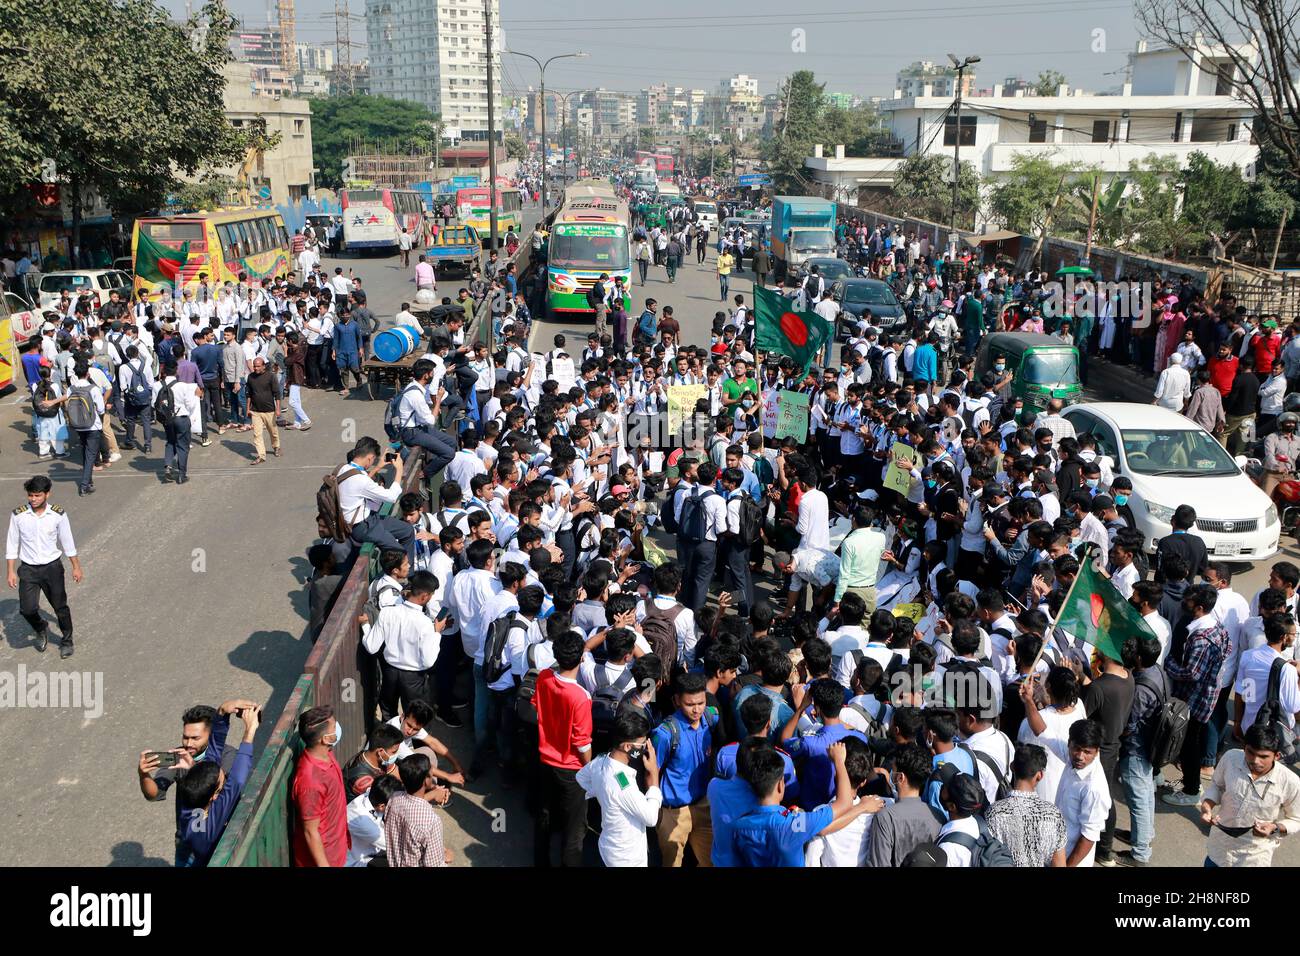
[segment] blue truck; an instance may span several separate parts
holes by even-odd
[[[769,239],[769,247],[774,277],[780,283],[787,275],[796,275],[807,260],[816,257],[834,257],[836,248],[835,236],[836,208],[833,202],[821,198],[800,196],[776,196],[773,200]]]
[[[440,228],[437,236],[423,252],[441,276],[443,267],[461,267],[468,277],[478,263],[482,247],[479,235],[472,226],[465,224],[454,224]]]

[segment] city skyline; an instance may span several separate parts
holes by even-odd
[[[1016,76],[1032,82],[1042,70],[1059,70],[1072,86],[1100,92],[1119,87],[1138,34],[1130,3],[1107,0],[1086,9],[1065,0],[995,0],[977,9],[948,0],[926,0],[925,6],[909,9],[846,10],[842,0],[820,0],[826,6],[793,14],[772,0],[751,0],[737,14],[692,14],[697,5],[683,0],[662,0],[659,15],[623,17],[615,24],[581,22],[590,5],[572,0],[553,0],[545,15],[518,0],[501,0],[501,18],[506,47],[544,58],[582,49],[586,59],[557,61],[547,71],[547,86],[556,89],[595,88],[634,93],[656,83],[714,91],[725,78],[742,72],[758,79],[760,94],[775,92],[784,77],[797,70],[810,69],[829,91],[888,97],[894,92],[896,72],[921,59],[944,64],[947,53],[980,56],[975,86],[984,89]],[[301,0],[297,6],[296,41],[332,48],[335,40],[334,4],[329,0]],[[519,93],[537,84],[537,68],[524,57],[502,56],[501,93]],[[265,26],[269,16],[265,0],[229,0],[229,7],[250,29]],[[351,0],[353,46],[365,44],[364,2]],[[178,16],[184,16],[185,0],[166,0],[165,6]],[[1023,43],[1028,35],[1040,49],[1014,50],[1013,38]],[[628,46],[646,55],[640,62],[628,62]]]

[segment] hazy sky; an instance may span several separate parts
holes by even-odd
[[[548,87],[560,89],[595,87],[634,91],[655,82],[714,90],[723,77],[742,72],[759,79],[761,94],[774,91],[781,78],[798,69],[811,69],[829,90],[872,95],[892,94],[896,70],[917,59],[945,62],[947,53],[981,56],[976,83],[981,88],[1017,75],[1033,80],[1042,69],[1060,69],[1072,85],[1099,92],[1118,85],[1137,36],[1131,1],[1101,0],[1086,4],[1073,0],[918,0],[910,5],[868,0],[807,0],[808,9],[791,14],[792,0],[658,0],[636,4],[620,0],[598,5],[590,0],[500,0],[507,46],[543,58],[559,53],[585,51],[589,58],[555,62],[547,72]],[[297,36],[300,41],[332,45],[335,37],[334,0],[298,0]],[[502,82],[506,93],[537,83],[537,68],[525,58],[505,56]],[[252,27],[267,23],[266,0],[228,0],[229,6]],[[350,0],[353,42],[365,40],[364,0]],[[185,0],[163,0],[176,14],[184,13]],[[619,11],[615,16],[591,21],[592,11]]]

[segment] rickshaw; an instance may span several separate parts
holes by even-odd
[[[1042,411],[1053,398],[1061,399],[1066,405],[1080,402],[1083,388],[1080,382],[1078,349],[1052,336],[1019,332],[997,332],[987,334],[981,339],[975,365],[975,378],[993,369],[996,357],[1005,358],[1007,370],[1013,373],[1011,395],[1022,399],[1026,410]]]

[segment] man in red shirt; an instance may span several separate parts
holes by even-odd
[[[592,707],[590,694],[576,681],[584,647],[583,637],[576,631],[568,631],[553,640],[554,667],[541,673],[537,681],[535,698],[541,769],[540,796],[535,824],[535,866],[551,866],[550,844],[553,831],[562,829],[562,866],[581,867],[584,834],[586,829],[586,793],[576,779],[577,772],[592,760]]]
[[[1231,391],[1233,381],[1236,375],[1238,359],[1232,352],[1229,344],[1225,342],[1218,347],[1217,356],[1209,360],[1208,367],[1211,383],[1225,399]]]
[[[1282,344],[1282,336],[1279,330],[1278,322],[1274,318],[1270,317],[1262,321],[1260,330],[1251,343],[1255,356],[1255,369],[1268,370],[1272,368],[1272,364],[1279,352]]]
[[[299,716],[298,731],[305,747],[297,762],[291,788],[291,798],[294,809],[293,865],[303,867],[344,867],[351,842],[347,821],[347,802],[341,769],[333,755],[333,750],[341,740],[342,730],[330,705],[310,709]]]

